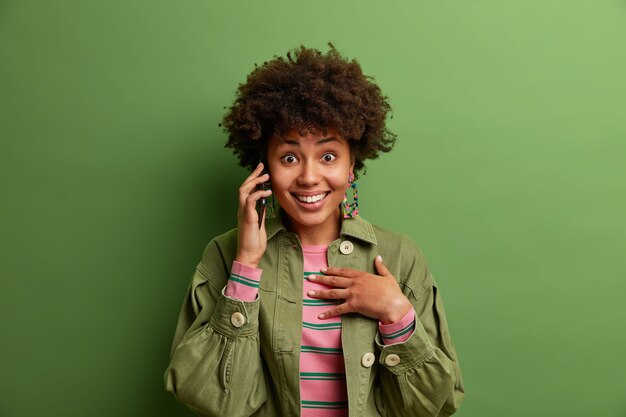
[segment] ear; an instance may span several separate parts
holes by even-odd
[[[349,173],[354,176],[354,174],[355,158],[353,154],[351,157],[351,162],[350,166]]]

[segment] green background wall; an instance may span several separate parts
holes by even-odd
[[[359,184],[363,215],[371,221],[410,235],[422,246],[443,292],[468,394],[459,417],[626,416],[625,262],[626,238],[626,2],[622,0],[322,1],[179,1],[115,0],[107,2],[0,0],[0,416],[190,416],[163,388],[162,380],[178,310],[193,270],[207,240],[235,225],[236,189],[246,174],[223,147],[225,137],[217,125],[236,88],[253,66],[300,44],[322,48],[331,40],[346,56],[358,58],[367,74],[373,75],[390,99],[395,112],[389,126],[400,137],[395,151],[372,163]]]

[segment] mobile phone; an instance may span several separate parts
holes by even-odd
[[[258,224],[260,229],[267,207],[267,200],[264,196],[258,200],[257,199],[256,208],[258,216]],[[256,190],[267,190],[271,188],[269,180],[256,186]],[[260,175],[263,175],[267,173],[267,166],[265,162],[263,162],[264,168]]]

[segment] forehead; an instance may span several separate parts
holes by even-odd
[[[314,145],[330,144],[334,143],[349,146],[349,142],[334,129],[329,129],[324,133],[322,130],[314,132],[307,130],[302,132],[297,129],[291,129],[280,135],[273,136],[270,140],[270,146],[276,146],[287,145],[300,146],[309,144]]]

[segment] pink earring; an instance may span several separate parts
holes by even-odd
[[[358,197],[357,186],[354,180],[354,176],[351,172],[348,179],[349,186],[352,190],[353,203],[348,202],[347,190],[342,202],[343,216],[345,219],[349,218],[355,218],[358,214]]]

